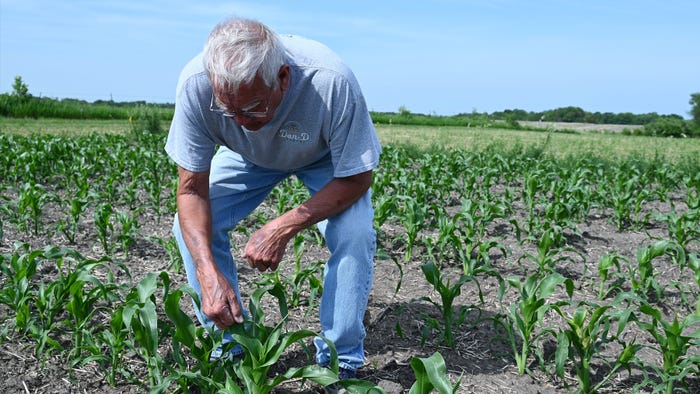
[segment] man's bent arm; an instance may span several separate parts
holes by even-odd
[[[178,166],[179,181],[176,193],[179,223],[183,238],[193,260],[202,295],[201,304],[202,312],[210,318],[220,328],[224,328],[236,323],[242,322],[243,318],[240,305],[232,288],[220,271],[214,260],[211,247],[212,239],[212,221],[209,194],[209,172],[191,172]]]
[[[263,271],[267,269],[276,269],[283,256],[286,245],[291,238],[303,229],[337,214],[348,208],[367,192],[372,182],[372,170],[351,176],[333,179],[305,202],[294,208],[268,223],[252,235],[245,248],[244,258],[248,260],[249,265]]]

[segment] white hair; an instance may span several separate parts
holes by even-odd
[[[251,84],[256,76],[260,75],[264,83],[271,88],[276,86],[278,73],[286,59],[284,48],[277,34],[264,24],[253,20],[241,18],[231,18],[221,22],[213,29],[208,38],[205,46],[203,59],[205,68],[215,91],[221,91],[237,92],[241,84]]]

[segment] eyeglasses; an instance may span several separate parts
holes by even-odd
[[[263,118],[267,116],[269,111],[270,98],[274,90],[271,90],[266,100],[266,105],[264,111],[228,111],[223,109],[219,107],[216,101],[213,92],[212,94],[210,104],[210,111],[218,113],[226,117],[233,118],[231,117],[241,116],[249,118]],[[261,102],[253,106],[252,108],[258,107],[263,103]]]

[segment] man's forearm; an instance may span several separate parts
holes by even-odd
[[[351,177],[345,178],[336,178],[331,181],[308,200],[278,218],[296,233],[312,225],[342,212],[352,205],[368,191],[372,181],[372,172],[371,171]]]
[[[178,195],[177,200],[179,222],[183,237],[189,251],[198,270],[202,262],[209,262],[213,261],[211,249],[211,215],[209,202],[196,195]]]

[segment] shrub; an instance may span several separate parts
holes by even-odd
[[[644,126],[644,133],[650,135],[672,137],[688,137],[693,135],[694,131],[689,122],[683,119],[675,119],[665,118],[663,119],[659,119],[651,123]]]

